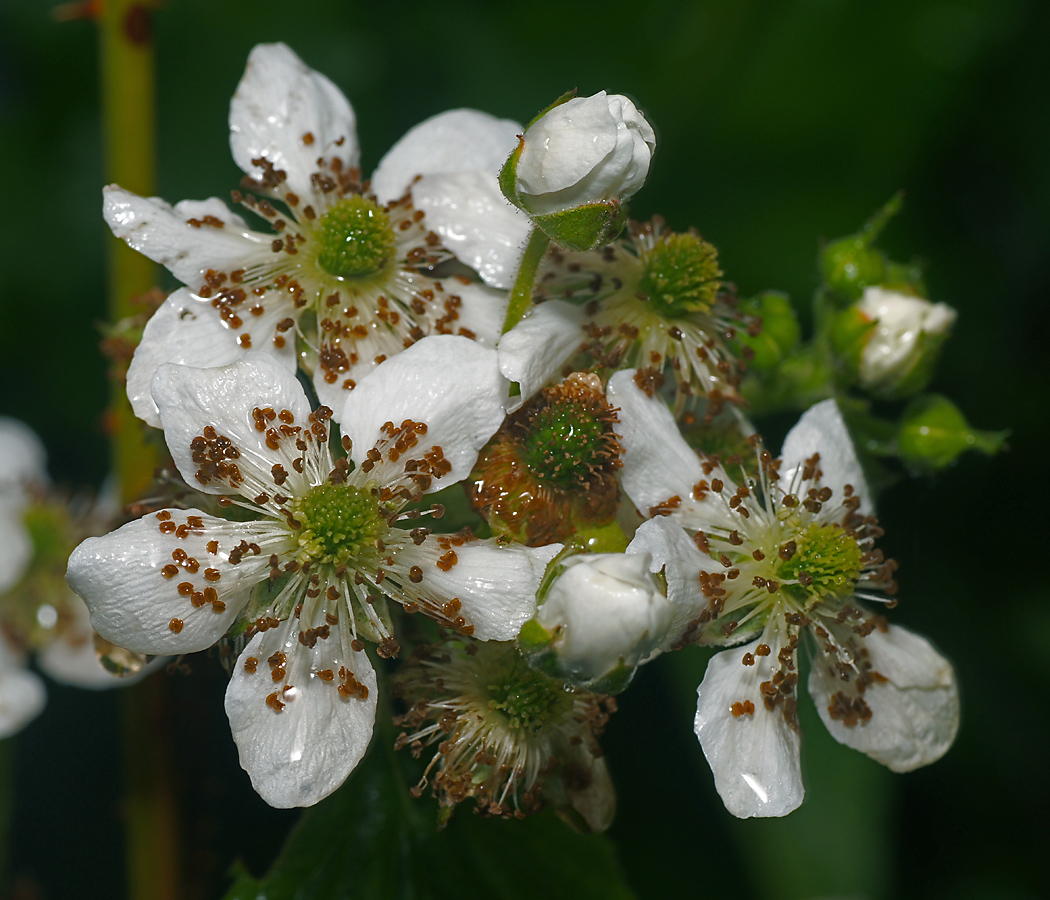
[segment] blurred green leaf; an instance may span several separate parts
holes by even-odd
[[[519,821],[485,819],[462,807],[444,830],[437,831],[437,807],[428,799],[415,800],[410,797],[401,759],[375,745],[342,789],[304,813],[266,877],[256,879],[241,870],[225,900],[360,900],[367,898],[398,898],[402,900],[471,900],[517,900],[521,898],[629,900],[635,896],[625,885],[611,843],[603,837],[579,835],[549,813]]]

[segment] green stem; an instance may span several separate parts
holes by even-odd
[[[532,290],[539,266],[550,242],[549,238],[541,230],[534,228],[530,235],[511,293],[503,333],[507,332],[522,319],[532,304]]]
[[[107,180],[146,197],[154,193],[155,161],[154,55],[151,34],[151,7],[135,0],[105,0],[100,21],[100,53],[104,144]],[[145,429],[132,413],[122,384],[113,384],[107,420],[111,430],[113,472],[119,481],[122,501],[129,502],[148,495],[158,461],[155,451],[145,438]],[[136,312],[132,300],[155,286],[155,264],[114,237],[108,243],[109,319],[115,323]]]
[[[167,682],[156,675],[124,693],[125,800],[128,896],[134,900],[178,900],[182,895],[179,876],[178,823],[169,747]],[[152,40],[152,5],[138,0],[105,0],[99,22],[103,126],[107,180],[147,197],[155,192],[155,157],[154,52]],[[143,426],[132,413],[122,383],[113,383],[108,416],[111,432],[113,473],[119,485],[121,499],[125,504],[148,495],[159,460]],[[132,300],[155,286],[155,264],[113,237],[108,246],[109,294],[109,317],[114,324],[136,312]]]

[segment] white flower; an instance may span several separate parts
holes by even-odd
[[[644,185],[656,141],[653,129],[628,98],[602,91],[590,97],[577,97],[555,106],[527,128],[515,170],[515,185],[523,207],[532,215],[544,216],[607,200],[626,201]]]
[[[943,303],[934,304],[923,299],[878,287],[867,287],[856,307],[863,316],[874,323],[874,328],[868,337],[860,356],[859,375],[861,385],[868,389],[884,387],[891,388],[907,377],[933,348],[927,346],[929,339],[943,337],[955,321],[957,314],[953,308]]]
[[[453,637],[434,647],[421,646],[396,677],[396,689],[409,711],[394,722],[408,729],[400,734],[394,748],[408,747],[418,758],[427,746],[438,745],[412,795],[419,797],[429,780],[446,817],[458,803],[473,797],[479,814],[520,817],[553,804],[563,816],[569,814],[581,830],[603,831],[611,824],[615,809],[615,795],[597,740],[616,705],[613,699],[582,690],[567,690],[564,682],[529,667],[513,645],[478,645]]]
[[[81,545],[70,559],[68,582],[87,600],[97,632],[120,646],[146,653],[186,653],[210,647],[234,626],[251,637],[239,658],[225,699],[242,764],[258,792],[273,806],[312,805],[338,787],[363,755],[371,735],[376,706],[376,678],[362,639],[377,641],[380,655],[396,654],[386,602],[392,600],[482,640],[509,640],[535,611],[535,591],[545,567],[561,545],[532,549],[475,539],[471,534],[433,535],[428,527],[397,528],[421,516],[405,504],[467,477],[481,448],[502,421],[507,387],[496,367],[495,352],[461,337],[427,337],[374,372],[346,399],[341,418],[348,457],[334,459],[329,448],[328,409],[312,411],[296,378],[268,356],[256,353],[220,370],[162,365],[154,379],[153,392],[171,454],[186,482],[252,513],[251,521],[229,521],[196,509],[162,510]]]
[[[642,513],[654,517],[640,527],[632,545],[653,555],[653,569],[665,571],[668,598],[676,607],[676,621],[668,633],[665,650],[693,642],[748,645],[715,655],[699,688],[695,728],[727,808],[738,817],[784,815],[800,805],[803,796],[796,715],[797,651],[802,633],[810,634],[813,653],[809,690],[833,737],[900,772],[936,761],[951,745],[958,727],[958,694],[952,667],[927,641],[866,611],[861,601],[893,604],[895,566],[873,544],[881,533],[871,512],[870,498],[849,435],[833,400],[811,407],[787,436],[779,462],[756,442],[757,477],[744,477],[742,464],[696,454],[682,439],[665,404],[639,390],[630,371],[614,374],[607,394],[621,408],[619,430],[624,454],[623,485]]]
[[[754,330],[758,324],[735,309],[735,299],[723,290],[722,274],[714,247],[692,232],[677,234],[666,230],[659,219],[651,223],[629,223],[629,235],[598,250],[573,253],[552,249],[545,259],[535,288],[536,307],[499,341],[500,365],[505,377],[520,384],[523,399],[541,387],[580,351],[589,351],[602,366],[643,368],[659,374],[670,368],[681,400],[692,394],[707,397],[709,416],[717,415],[726,401],[736,401],[744,365],[734,357],[730,344],[739,331]]]
[[[256,231],[217,198],[169,205],[158,198],[142,198],[113,185],[105,190],[104,215],[114,233],[140,252],[165,265],[186,287],[172,294],[149,323],[128,372],[128,394],[136,414],[155,427],[161,424],[149,390],[153,373],[165,361],[204,367],[229,364],[252,348],[266,350],[293,371],[297,360],[297,337],[305,352],[298,360],[312,372],[319,398],[339,414],[343,396],[376,365],[427,333],[455,333],[494,341],[502,324],[506,297],[464,277],[435,278],[431,266],[449,257],[440,235],[458,234],[473,221],[455,178],[496,180],[498,169],[512,148],[520,125],[471,110],[450,110],[416,126],[381,160],[370,185],[361,178],[354,112],[331,81],[310,69],[284,44],[256,46],[230,106],[231,149],[250,193],[233,192],[235,200],[269,221],[273,232]],[[448,245],[497,285],[507,281],[506,269],[514,263],[521,239],[510,234],[483,242],[476,229]],[[434,211],[440,223],[432,228],[423,208]],[[416,189],[426,196],[422,207],[412,200]]]
[[[650,572],[651,557],[648,553],[628,553],[578,554],[563,561],[564,570],[553,582],[545,599],[538,609],[535,621],[554,637],[552,647],[562,667],[582,682],[606,675],[619,667],[633,668],[647,659],[664,638],[673,618],[674,608],[657,587]]]

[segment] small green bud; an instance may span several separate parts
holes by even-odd
[[[940,395],[924,395],[913,400],[906,409],[899,426],[898,447],[900,456],[915,468],[922,470],[933,470],[946,467],[965,451],[972,449],[990,456],[1004,449],[1008,431],[994,432],[973,430],[957,407],[948,399]]]
[[[825,284],[848,301],[858,300],[867,287],[883,283],[886,279],[890,263],[884,254],[873,246],[875,240],[888,222],[899,209],[902,201],[902,194],[898,193],[864,225],[860,232],[834,241],[826,245],[820,255],[820,265]]]
[[[832,316],[829,332],[831,345],[841,367],[851,378],[855,378],[860,366],[862,355],[876,325],[875,321],[868,317],[856,306],[852,306]]]
[[[749,367],[761,371],[768,371],[776,368],[797,346],[800,339],[800,329],[794,308],[786,294],[774,291],[765,291],[740,303],[740,312],[761,319],[761,329],[755,336],[747,332],[738,333],[737,341],[753,350],[754,356],[749,362]]]

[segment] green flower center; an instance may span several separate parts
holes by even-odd
[[[373,201],[357,194],[336,202],[318,221],[316,239],[320,248],[316,259],[320,267],[330,274],[340,278],[363,278],[381,271],[394,252],[395,240],[388,213]]]
[[[514,652],[504,650],[500,662],[490,674],[487,685],[489,709],[502,715],[509,731],[521,733],[537,733],[551,722],[561,720],[570,710],[572,703],[571,695],[563,689],[559,682],[529,667],[525,661]]]
[[[651,250],[642,257],[643,273],[638,289],[649,298],[650,305],[659,313],[668,318],[683,317],[691,313],[708,312],[713,305],[720,283],[722,272],[718,264],[716,249],[697,235],[687,233],[662,236]]]
[[[804,588],[811,597],[820,598],[842,599],[852,594],[862,567],[862,554],[855,538],[838,525],[822,525],[812,524],[795,539],[796,548],[794,555],[782,564],[779,570],[780,578],[787,580],[797,579],[802,575],[813,580]]]
[[[563,399],[537,410],[529,425],[529,429],[524,438],[523,459],[540,479],[567,490],[586,482],[593,469],[597,468],[608,460],[610,440],[604,423],[583,405],[570,399]]]
[[[349,485],[325,483],[314,487],[297,504],[294,513],[301,526],[298,538],[302,556],[324,564],[343,565],[367,552],[388,529],[387,521],[381,514],[378,501],[371,491]]]

